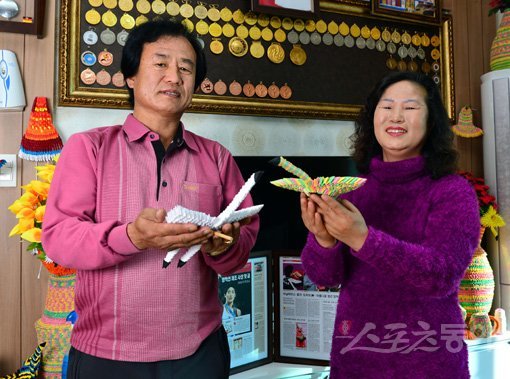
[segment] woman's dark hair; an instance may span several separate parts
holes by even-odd
[[[411,72],[397,72],[385,76],[374,88],[369,95],[356,123],[354,133],[351,137],[353,152],[353,158],[360,173],[368,173],[371,159],[375,156],[382,154],[382,149],[375,136],[373,119],[375,111],[381,97],[387,88],[400,81],[409,81],[417,84],[423,88],[427,94],[425,99],[428,111],[427,130],[422,152],[431,175],[435,179],[456,172],[457,168],[458,154],[453,145],[454,136],[450,127],[450,123],[437,86],[432,79],[423,74]]]
[[[129,34],[128,38],[122,52],[121,67],[121,71],[126,79],[132,77],[137,74],[139,67],[144,44],[157,41],[159,38],[167,36],[176,37],[184,37],[191,43],[196,55],[196,62],[195,85],[197,89],[206,76],[207,68],[204,50],[198,39],[192,34],[188,30],[182,23],[171,19],[159,18],[142,24],[133,28]],[[130,104],[134,107],[134,96],[133,89],[128,87]]]

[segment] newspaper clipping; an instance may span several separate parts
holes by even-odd
[[[290,357],[325,360],[329,360],[336,308],[339,294],[339,288],[320,287],[311,282],[305,273],[299,257],[280,257],[279,266],[279,282],[280,341],[280,355]]]

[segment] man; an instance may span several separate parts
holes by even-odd
[[[191,103],[193,93],[206,75],[205,57],[199,42],[179,23],[160,20],[145,23],[132,30],[123,51],[121,69],[126,79],[133,110],[122,125],[99,128],[73,135],[65,145],[53,178],[44,221],[43,244],[50,258],[62,265],[78,269],[75,300],[78,319],[72,333],[68,378],[209,378],[228,378],[230,357],[226,334],[221,325],[222,306],[218,298],[217,274],[227,275],[244,266],[258,230],[258,218],[222,226],[222,232],[234,238],[232,244],[214,236],[211,229],[190,224],[170,224],[165,222],[166,211],[177,204],[217,216],[245,183],[230,153],[219,144],[187,131],[179,119]],[[180,269],[175,263],[163,270],[162,262],[168,250],[188,247],[201,243],[201,252]],[[241,208],[253,205],[249,197],[241,204]]]

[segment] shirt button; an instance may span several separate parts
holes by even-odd
[[[151,139],[154,139],[155,137],[155,135],[153,134],[151,134],[149,135]]]
[[[163,187],[167,187],[167,182],[165,181],[163,181],[162,184]]]

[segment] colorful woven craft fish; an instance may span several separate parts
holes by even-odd
[[[39,344],[32,355],[28,357],[21,368],[12,374],[1,377],[0,379],[33,379],[37,378],[38,373],[41,362],[42,354],[42,349],[46,344],[46,342],[42,342],[44,343]]]
[[[299,177],[297,178],[284,178],[270,182],[275,186],[299,192],[303,192],[308,195],[312,193],[321,194],[326,194],[333,197],[352,191],[362,186],[367,180],[363,178],[349,176],[341,177],[329,176],[331,177],[318,177],[313,179],[305,172],[282,157],[278,157],[270,161],[270,163],[274,164]]]

